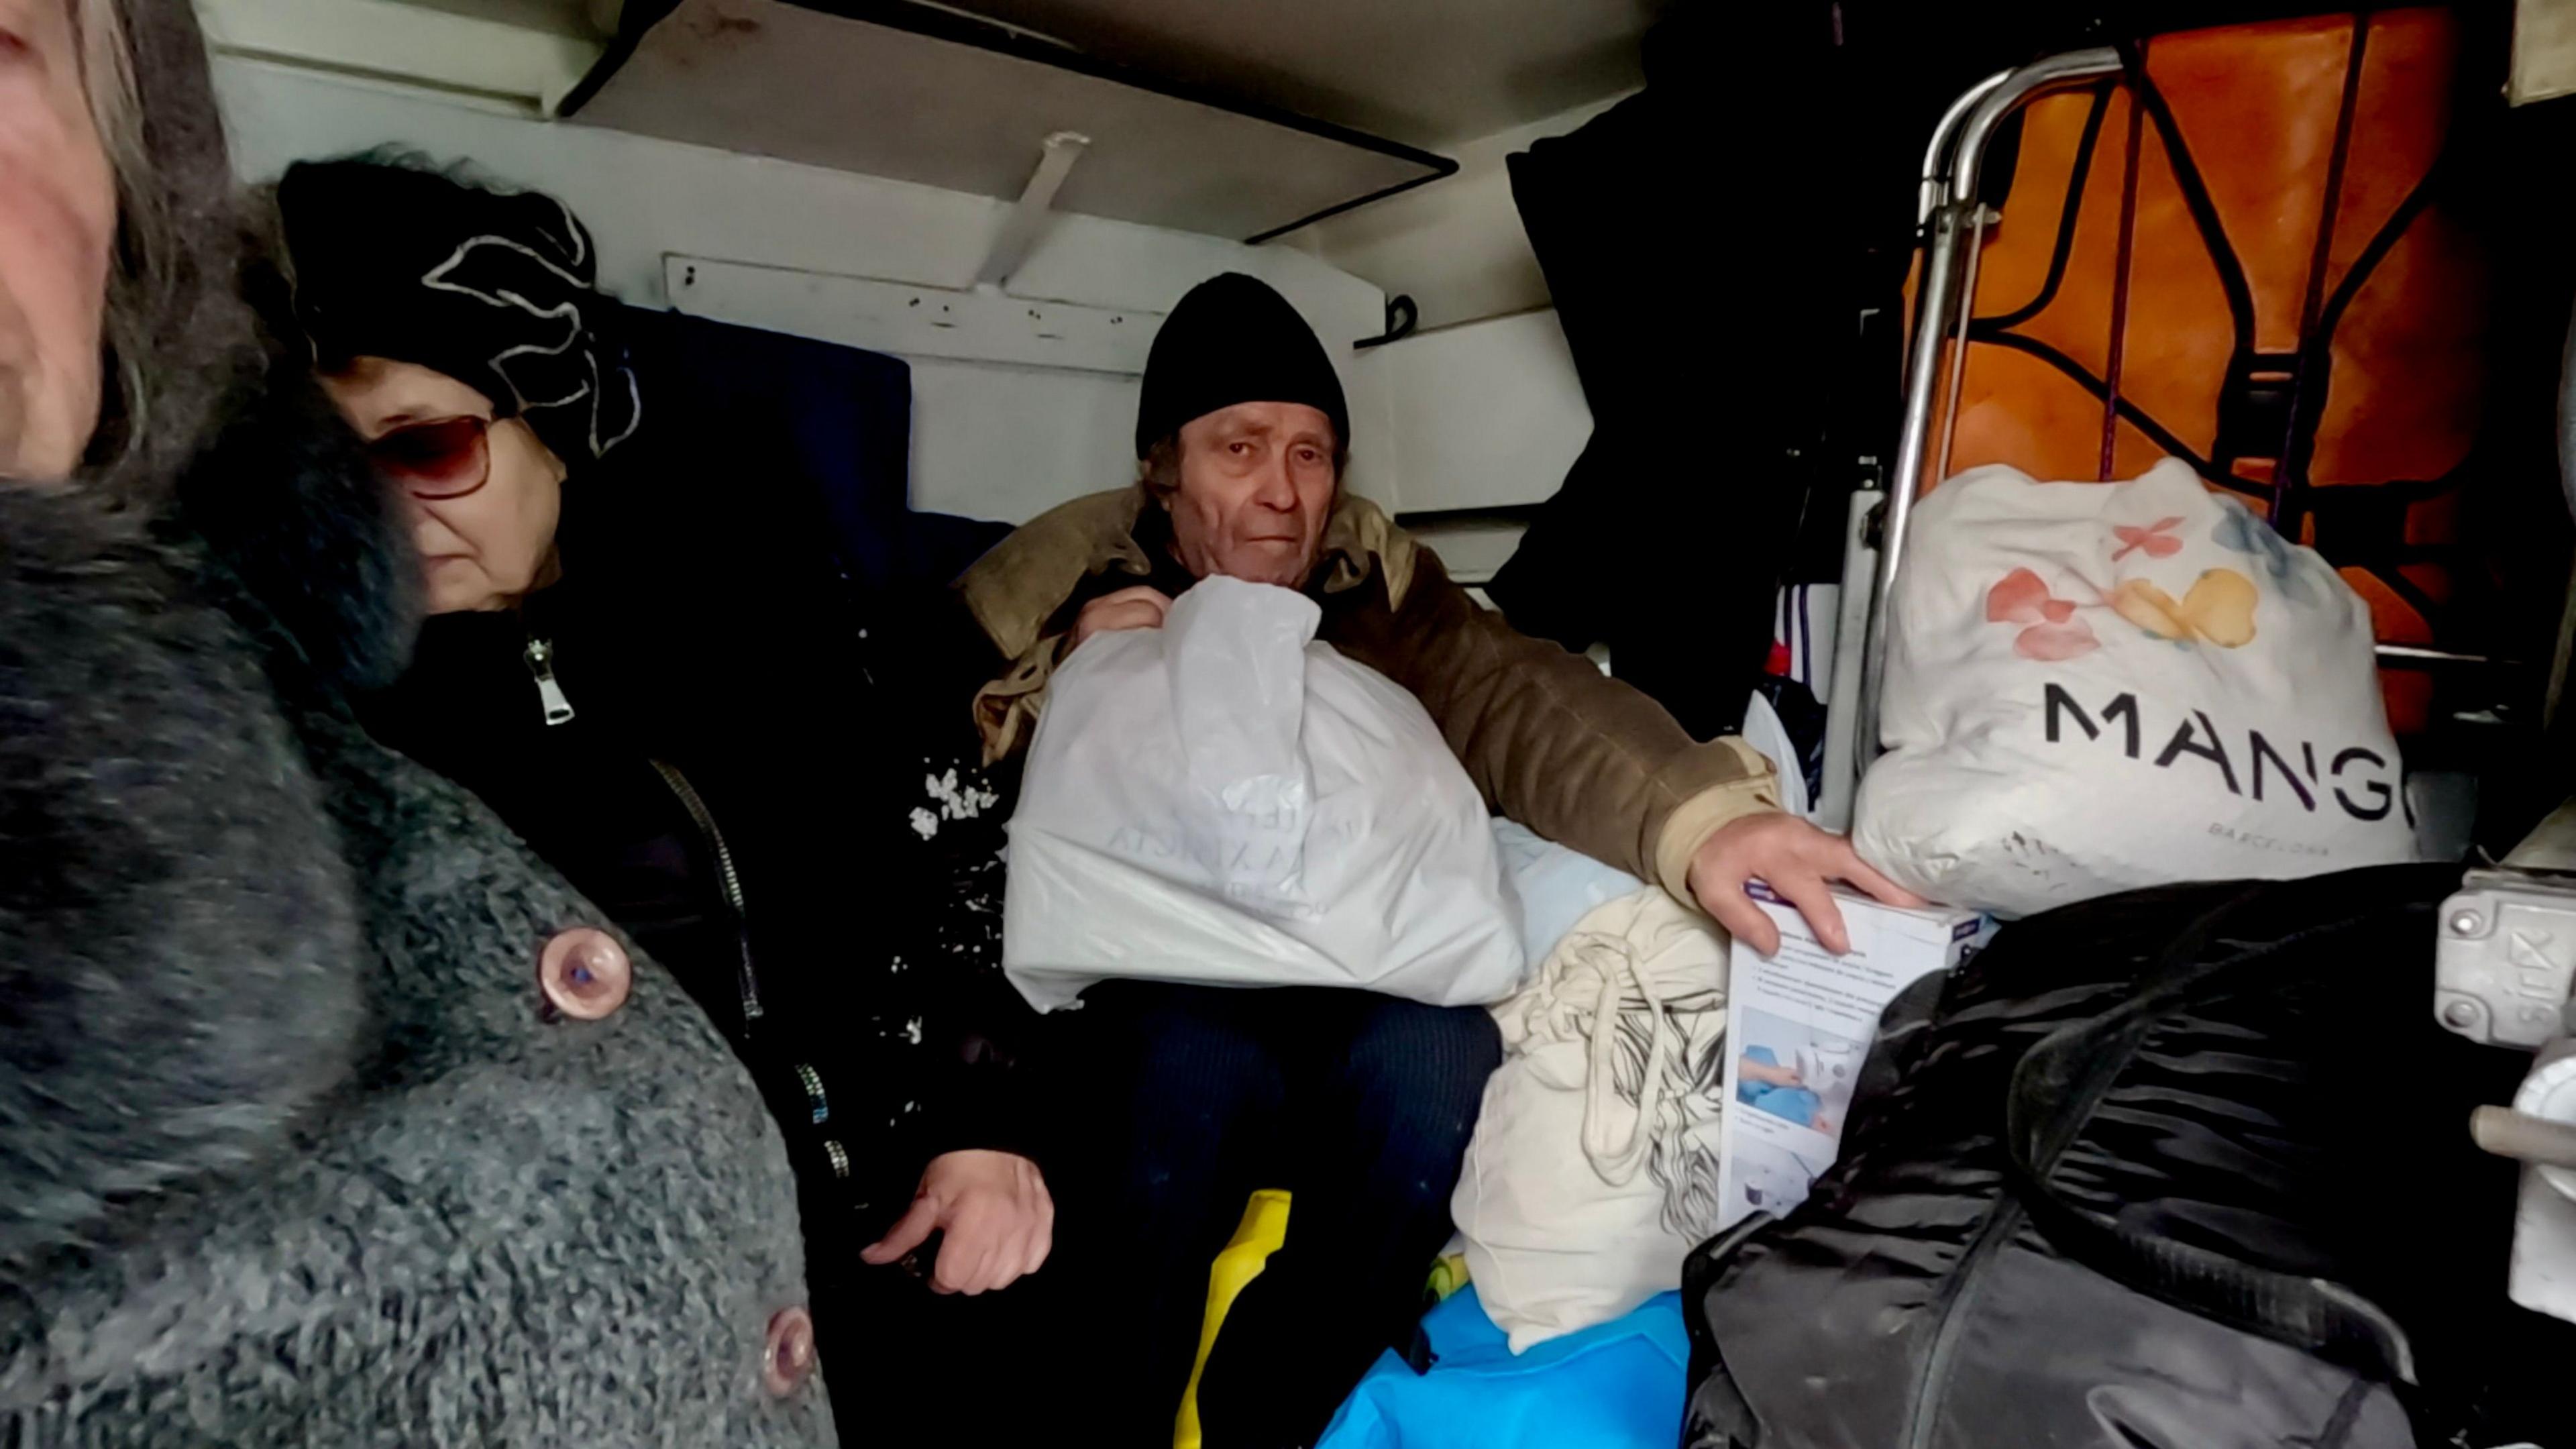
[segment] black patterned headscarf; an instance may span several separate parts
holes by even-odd
[[[615,325],[618,305],[596,289],[596,258],[589,233],[564,203],[540,192],[503,192],[470,185],[406,159],[371,155],[290,166],[278,186],[278,207],[293,267],[295,311],[325,372],[367,355],[414,363],[462,381],[490,398],[498,417],[521,416],[555,454],[576,472],[633,434],[640,419],[640,393]]]

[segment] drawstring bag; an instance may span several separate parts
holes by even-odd
[[[1004,919],[1004,971],[1038,1010],[1061,1009],[1100,979],[1125,978],[1235,986],[1321,985],[1364,988],[1436,1005],[1483,1004],[1511,994],[1525,970],[1519,926],[1483,800],[1418,700],[1390,680],[1314,639],[1320,608],[1293,590],[1215,576],[1175,600],[1162,628],[1105,633],[1086,641],[1055,673],[1012,822]]]
[[[1949,480],[1918,505],[1892,603],[1881,721],[1886,754],[1870,767],[1857,794],[1854,846],[1889,877],[1935,900],[2012,919],[2127,889],[2199,880],[2299,877],[2414,858],[2399,756],[2378,687],[2367,606],[2316,552],[2286,542],[2236,500],[2205,489],[2187,466],[2169,459],[2128,483],[2044,483],[1997,465]]]
[[[1487,1084],[1480,1116],[1452,1202],[1472,1281],[1513,1352],[1617,1318],[1676,1283],[1684,1257],[1717,1225],[1717,1130],[1722,1101],[1727,941],[1706,919],[1656,887],[1601,905],[1564,936],[1526,989],[1494,1008],[1507,1058]]]

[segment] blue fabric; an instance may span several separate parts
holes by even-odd
[[[1671,1449],[1680,1436],[1689,1350],[1677,1292],[1663,1293],[1623,1318],[1537,1345],[1515,1358],[1502,1331],[1487,1317],[1471,1285],[1426,1314],[1422,1326],[1437,1360],[1429,1373],[1418,1376],[1393,1352],[1382,1356],[1342,1408],[1316,1449]]]
[[[1600,906],[1645,889],[1643,880],[1545,839],[1513,821],[1496,816],[1491,825],[1505,874],[1519,903],[1526,960],[1535,971],[1585,916]]]
[[[1784,1087],[1756,1082],[1748,1078],[1739,1078],[1736,1100],[1798,1126],[1811,1128],[1822,1101],[1818,1094],[1804,1087]],[[1779,1066],[1776,1054],[1771,1048],[1757,1045],[1747,1048],[1743,1056],[1766,1066]]]

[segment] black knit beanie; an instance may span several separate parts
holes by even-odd
[[[1321,342],[1294,307],[1274,289],[1250,275],[1229,272],[1197,285],[1170,311],[1151,347],[1143,379],[1134,441],[1139,459],[1192,420],[1246,401],[1310,405],[1327,415],[1344,450],[1351,445],[1348,412],[1340,382]]]
[[[364,355],[415,363],[475,387],[491,400],[498,416],[523,418],[557,456],[574,469],[603,455],[635,430],[641,408],[636,383],[615,332],[616,304],[595,289],[596,263],[590,235],[567,206],[543,193],[498,191],[463,183],[406,157],[372,155],[289,166],[277,188],[278,210],[293,264],[295,313],[324,369]]]

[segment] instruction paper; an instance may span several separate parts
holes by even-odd
[[[1805,1199],[1812,1183],[1835,1159],[1853,1094],[1883,1009],[1898,993],[1925,975],[1958,967],[1993,934],[1993,922],[1979,913],[1942,908],[1895,908],[1839,890],[1835,893],[1851,938],[1852,951],[1839,957],[1825,951],[1801,914],[1756,883],[1751,892],[1781,929],[1779,954],[1766,959],[1740,940],[1732,945],[1720,1174],[1720,1228],[1759,1210],[1780,1216]]]

